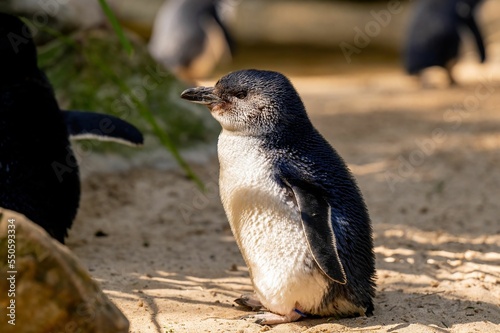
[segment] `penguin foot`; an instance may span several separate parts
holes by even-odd
[[[251,308],[253,312],[254,311],[260,310],[263,306],[262,304],[255,295],[256,294],[245,294],[238,298],[233,301],[239,305]]]
[[[269,312],[258,312],[258,313],[241,317],[241,319],[248,319],[258,324],[265,325],[273,325],[293,322],[298,320],[303,316],[295,311],[293,311],[286,315],[281,315]]]

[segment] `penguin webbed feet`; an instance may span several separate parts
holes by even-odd
[[[295,309],[289,313],[285,315],[281,315],[270,312],[263,311],[241,317],[241,319],[250,320],[258,324],[263,325],[273,325],[287,323],[294,322],[298,320],[303,317],[303,314],[299,314],[300,311],[295,311]]]
[[[262,309],[263,307],[262,303],[258,299],[254,294],[245,294],[240,296],[240,298],[235,299],[234,302],[239,305],[242,306],[246,307],[251,308],[252,311],[258,311]]]
[[[260,301],[255,294],[245,294],[238,298],[233,301],[241,306],[249,308],[253,311],[258,311],[258,312],[240,317],[240,319],[253,321],[258,324],[265,325],[275,325],[277,324],[293,322],[298,320],[306,315],[297,308],[296,308],[286,315],[282,315],[274,313],[267,311],[259,311],[264,309],[265,309]]]

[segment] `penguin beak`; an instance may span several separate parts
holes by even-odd
[[[207,105],[213,104],[218,102],[222,99],[213,93],[214,89],[213,87],[197,87],[195,88],[191,88],[186,90],[181,93],[180,97],[191,102],[200,104]]]

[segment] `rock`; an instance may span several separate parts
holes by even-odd
[[[17,332],[31,333],[54,332],[128,332],[129,322],[116,306],[110,301],[68,248],[55,241],[41,228],[20,214],[0,208],[0,291],[0,308],[8,311],[7,316],[1,311],[0,331],[4,333]]]

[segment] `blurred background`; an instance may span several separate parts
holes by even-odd
[[[347,43],[356,47],[354,40],[359,30],[363,31],[369,30],[367,40],[362,47],[363,52],[354,54],[351,60],[353,65],[361,65],[368,60],[381,63],[400,62],[399,58],[403,47],[410,17],[414,6],[420,1],[391,1],[369,0],[348,1],[336,0],[220,0],[216,5],[218,14],[233,38],[236,48],[231,65],[227,69],[264,66],[275,69],[286,68],[297,73],[315,74],[337,73],[348,68],[341,45]],[[23,14],[42,30],[38,37],[38,41],[45,42],[50,38],[47,27],[64,32],[101,26],[107,21],[100,8],[97,0],[67,1],[4,0],[0,5],[0,10]],[[180,1],[148,0],[139,2],[131,0],[107,0],[120,21],[130,32],[135,34],[145,43],[150,39],[157,14],[165,3],[174,3]],[[484,0],[477,9],[476,16],[488,46],[488,62],[499,62],[500,54],[498,43],[500,36],[497,0]],[[466,56],[470,51],[470,41],[465,37],[465,47],[462,53]],[[389,12],[390,16],[386,18],[382,12]],[[372,20],[379,24],[371,24]]]

